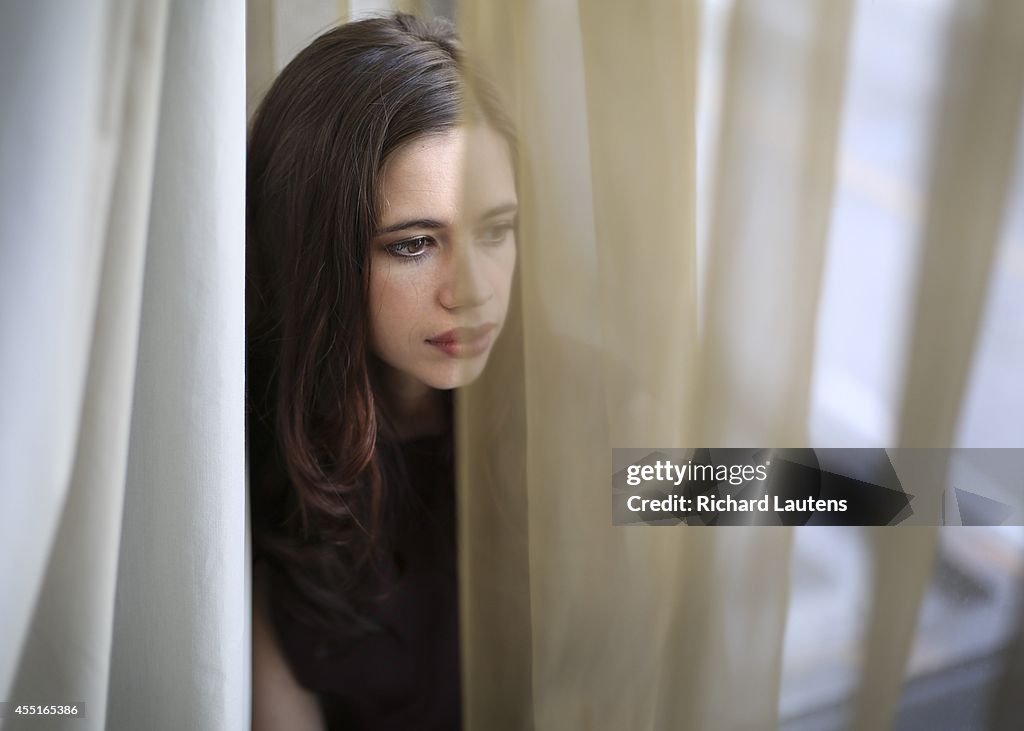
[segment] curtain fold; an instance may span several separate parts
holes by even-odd
[[[823,261],[829,231],[852,4],[850,0],[825,3],[801,0],[777,4],[740,2],[734,7],[726,41],[725,74],[707,248],[708,256],[701,356],[702,399],[699,417],[703,443],[714,446],[763,444],[778,447],[807,447],[808,405]]]
[[[459,17],[471,58],[495,80],[515,113],[521,141],[520,328],[505,334],[484,377],[465,393],[463,408],[461,531],[471,557],[463,561],[468,728],[505,728],[483,700],[500,696],[496,657],[531,671],[531,696],[512,685],[531,704],[534,728],[765,728],[775,724],[787,588],[790,531],[649,530],[612,527],[608,508],[611,446],[700,446],[745,438],[747,424],[732,416],[718,432],[700,420],[699,403],[716,372],[703,378],[696,295],[695,144],[698,3],[650,3],[610,6],[602,4],[465,4]],[[826,225],[841,84],[844,44],[819,43],[820,36],[806,31],[806,50],[792,58],[790,38],[777,39],[777,84],[785,88],[796,65],[809,88],[832,103],[800,107],[822,142],[789,177],[817,195],[794,203],[771,240],[785,244],[795,230],[803,236],[804,280],[814,294]],[[779,327],[799,335],[800,348],[782,348],[776,357],[806,360],[804,370],[785,375],[806,391],[815,312],[813,295],[809,302],[779,303]],[[752,111],[742,97],[764,72],[764,44],[729,61],[735,72],[725,115],[736,125]],[[486,559],[527,554],[528,579],[516,564],[513,584],[529,586],[530,616],[493,602],[507,565]],[[764,177],[755,182],[770,193],[804,149],[793,136],[791,145],[775,156],[759,155]],[[841,39],[848,13],[820,11],[808,2],[800,10]],[[741,153],[726,154],[719,179],[738,189],[748,179]],[[767,442],[787,432],[778,419],[791,416],[802,429],[804,421],[787,403],[760,432]],[[522,382],[521,428],[504,431],[495,414],[506,414]],[[743,294],[742,305],[758,315],[767,301],[746,297],[740,277],[729,283]],[[525,501],[518,528],[497,506]],[[771,42],[778,30],[748,21],[749,31]],[[767,248],[753,252],[753,267],[772,265]],[[730,311],[739,337],[758,333]],[[724,231],[722,248],[743,246],[737,233]],[[508,635],[526,627],[517,653]],[[802,101],[809,89],[793,84],[792,97]],[[802,445],[807,438],[800,431],[788,438]],[[761,101],[766,109],[779,100],[770,95]]]
[[[1010,0],[973,0],[957,3],[945,43],[948,50],[940,103],[933,113],[936,121],[930,157],[931,169],[916,288],[916,304],[905,378],[899,440],[902,447],[952,447],[988,291],[987,282],[1007,207],[1024,95],[1024,4]]]
[[[811,447],[807,423],[821,275],[829,227],[850,30],[851,3],[800,1],[781,4],[737,3],[730,12],[724,51],[724,80],[718,124],[702,310],[700,347],[689,365],[698,382],[694,417],[701,446]],[[718,626],[717,643],[709,643],[692,672],[695,684],[708,666],[720,669],[690,704],[679,706],[677,714],[685,717],[689,705],[703,702],[711,726],[756,729],[776,726],[784,636],[790,589],[789,563],[793,539],[792,528],[719,529],[703,551],[720,587],[705,604],[696,626]],[[678,641],[683,644],[694,623],[679,623]],[[733,688],[744,688],[742,703],[735,702]]]
[[[4,485],[3,540],[5,587],[0,680],[9,709],[4,728],[36,727],[40,719],[12,714],[15,704],[84,704],[76,717],[49,716],[47,728],[244,728],[248,723],[248,630],[243,411],[243,332],[245,61],[243,3],[112,0],[102,3],[14,3],[3,7],[0,34],[4,66],[16,73],[3,75],[0,168],[2,193],[3,377],[13,396],[2,422]]]
[[[4,505],[0,513],[0,548],[5,556],[19,559],[0,562],[0,576],[8,592],[1,611],[5,639],[0,645],[0,695],[9,698],[66,500],[75,458],[104,247],[105,205],[113,185],[118,114],[106,108],[109,97],[121,98],[124,74],[108,67],[104,53],[108,39],[112,48],[124,47],[124,38],[109,37],[105,8],[81,3],[68,10],[55,1],[5,6],[0,27],[0,59],[5,69],[24,69],[24,75],[7,73],[0,76],[0,192],[2,238],[0,284],[5,306],[0,307],[3,346],[2,377],[10,395],[0,415],[0,464]],[[56,134],[59,120],[78,120]]]
[[[9,698],[74,702],[86,700],[86,724],[102,729],[106,712],[115,586],[136,354],[149,203],[148,185],[152,177],[167,3],[120,3],[111,8],[107,55],[103,146],[110,145],[113,176],[110,194],[96,209],[103,217],[102,262],[96,276],[98,292],[78,439],[68,491],[15,684]],[[9,727],[32,726],[36,719],[15,718]],[[67,725],[81,727],[81,719],[67,719]]]
[[[988,289],[987,283],[1008,200],[1024,90],[1024,4],[1005,0],[974,0],[957,4],[945,37],[946,61],[931,145],[930,174],[919,251],[915,305],[908,352],[898,438],[901,447],[953,448]],[[870,529],[874,553],[871,618],[865,643],[865,654],[854,728],[867,730],[890,726],[894,721],[920,610],[929,582],[940,532],[958,528],[912,527]],[[940,485],[947,482],[946,460],[934,464],[934,478]]]
[[[248,724],[249,644],[244,472],[244,321],[245,19],[243,2],[212,1],[171,5],[147,256],[118,579],[108,723],[113,728],[164,727],[206,729],[238,728]]]

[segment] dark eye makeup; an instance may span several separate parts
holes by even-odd
[[[429,248],[436,243],[432,237],[426,236],[418,236],[409,239],[393,243],[383,247],[387,254],[395,258],[408,260],[417,259],[421,259],[428,255]]]
[[[421,235],[382,246],[383,251],[393,258],[407,261],[412,260],[423,261],[432,254],[431,249],[436,248],[437,242],[433,236]],[[487,246],[496,247],[502,245],[514,230],[516,224],[514,220],[507,220],[490,224],[477,230],[475,237],[476,242]]]

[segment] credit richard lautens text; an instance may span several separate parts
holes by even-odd
[[[631,512],[692,512],[845,512],[848,508],[847,499],[786,498],[768,494],[747,498],[708,493],[689,495],[674,494],[656,498],[649,498],[638,495],[629,496],[626,505]],[[764,464],[726,465],[695,464],[691,461],[680,465],[664,459],[652,464],[633,464],[627,468],[626,483],[633,488],[647,482],[661,482],[679,486],[685,481],[704,481],[738,486],[753,481],[763,482],[768,477],[771,460],[767,460]]]

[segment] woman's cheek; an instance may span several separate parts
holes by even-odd
[[[508,301],[508,294],[510,290],[515,268],[517,252],[514,243],[502,250],[500,277],[501,291],[505,294],[504,299]]]

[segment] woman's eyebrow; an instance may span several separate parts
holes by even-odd
[[[380,229],[379,228],[375,235],[382,235],[396,232],[408,229],[439,229],[446,228],[449,224],[433,219],[412,219],[399,222]]]
[[[481,215],[479,220],[485,220],[499,216],[503,214],[517,212],[518,208],[518,204],[515,202],[509,202],[494,207]]]
[[[447,228],[450,224],[436,219],[421,218],[405,220],[395,223],[377,230],[375,237],[410,229],[422,229],[435,230]],[[511,202],[495,206],[480,216],[479,220],[487,220],[508,213],[515,213],[518,209],[518,203]]]

